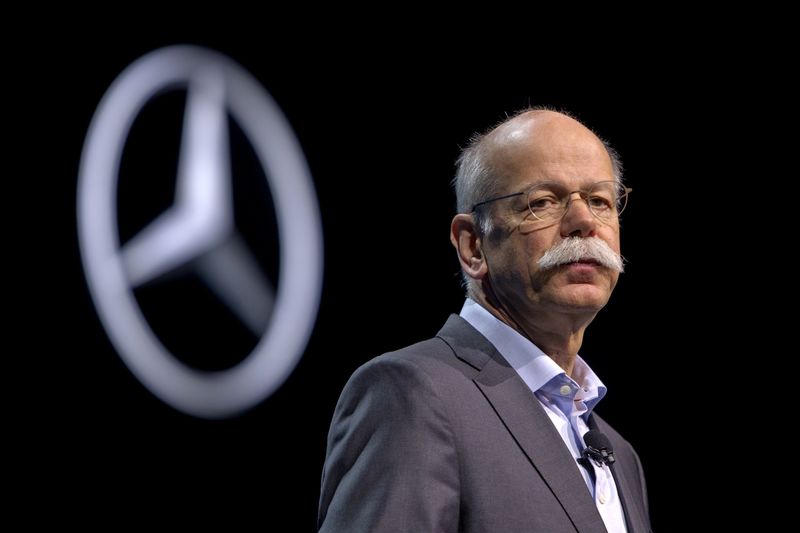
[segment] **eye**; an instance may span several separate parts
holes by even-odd
[[[607,211],[612,209],[614,205],[614,200],[609,196],[597,194],[593,194],[588,197],[588,201],[591,208],[596,211],[602,212]]]
[[[548,194],[545,195],[540,194],[536,195],[532,195],[529,199],[529,203],[530,209],[536,212],[555,208],[560,206],[561,202],[554,195]]]

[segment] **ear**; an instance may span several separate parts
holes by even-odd
[[[451,242],[456,249],[461,266],[464,272],[470,277],[474,279],[482,279],[488,274],[488,265],[486,262],[481,248],[482,242],[478,235],[473,218],[470,214],[462,214],[455,215],[451,223],[450,236]]]

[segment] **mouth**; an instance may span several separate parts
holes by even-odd
[[[598,261],[593,259],[582,259],[562,264],[563,271],[570,274],[572,281],[587,282],[594,279],[604,268],[602,264]]]
[[[582,265],[599,267],[602,266],[600,262],[594,259],[587,258],[563,264],[568,267],[573,265],[580,266]]]

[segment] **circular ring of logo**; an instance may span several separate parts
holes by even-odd
[[[176,46],[157,50],[137,60],[118,76],[102,99],[89,128],[81,159],[78,188],[78,225],[81,253],[89,288],[104,326],[125,364],[153,394],[180,411],[203,418],[220,418],[236,415],[266,398],[286,380],[302,356],[313,328],[321,296],[323,252],[321,222],[311,176],[296,137],[278,105],[248,72],[224,55],[195,46]],[[220,372],[205,372],[189,367],[175,358],[154,334],[137,303],[121,262],[116,207],[117,182],[123,149],[132,123],[145,104],[160,92],[186,85],[194,71],[212,68],[224,75],[228,111],[250,141],[260,163],[265,169],[274,200],[280,243],[280,280],[269,325],[253,351],[237,366]]]

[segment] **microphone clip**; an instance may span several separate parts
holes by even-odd
[[[614,452],[606,448],[600,448],[600,449],[590,446],[586,446],[582,452],[582,458],[584,462],[588,462],[589,459],[599,467],[605,465],[610,467],[615,461]]]

